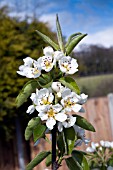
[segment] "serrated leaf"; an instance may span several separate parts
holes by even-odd
[[[77,117],[76,122],[75,124],[84,129],[87,130],[95,132],[95,129],[92,124],[87,121],[84,117],[77,115],[72,115],[76,117]]]
[[[31,170],[42,161],[50,154],[49,150],[48,152],[44,151],[40,153],[27,165],[26,170]]]
[[[75,141],[77,138],[76,133],[75,135],[75,131],[73,127],[69,127],[71,128],[65,128],[64,131],[65,140],[67,148],[67,155],[71,154],[72,151],[74,147]]]
[[[87,160],[84,155],[85,154],[83,154],[80,152],[76,150],[74,150],[73,152],[72,150],[72,155],[73,159],[79,163],[83,170],[89,170],[89,166]]]
[[[29,140],[33,133],[33,129],[36,128],[34,127],[40,123],[40,119],[41,118],[37,117],[32,119],[28,122],[28,125],[25,130],[25,140]]]
[[[47,167],[51,165],[52,163],[52,154],[49,154],[46,159],[46,165]]]
[[[65,52],[64,51],[63,38],[61,28],[58,17],[58,15],[56,15],[56,21],[57,33],[58,41],[61,51]]]
[[[67,77],[63,77],[58,80],[65,86],[69,88],[73,91],[78,94],[80,94],[80,90],[77,84],[73,78],[66,76]]]
[[[70,170],[83,170],[81,166],[80,167],[79,163],[77,163],[72,157],[68,157],[70,158],[65,159],[67,165],[69,169]]]
[[[47,43],[52,46],[55,50],[58,50],[59,48],[60,47],[49,38],[49,37],[37,30],[36,31],[41,38]]]
[[[75,47],[87,34],[83,34],[78,36],[73,39],[72,40],[66,48],[66,54],[69,55]]]
[[[38,124],[33,130],[33,134],[34,142],[35,142],[42,137],[43,137],[46,130],[46,126],[41,124]]]
[[[65,46],[65,48],[70,44],[71,40],[77,36],[83,34],[79,32],[77,33],[75,33],[70,36],[69,37],[67,42]]]
[[[19,94],[16,99],[16,106],[19,107],[25,102],[26,102],[28,97],[30,96],[32,92],[34,92],[36,88],[39,88],[39,86],[36,80],[32,80],[28,82],[24,85],[24,86]]]

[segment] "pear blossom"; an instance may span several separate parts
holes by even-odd
[[[57,61],[61,60],[61,58],[65,57],[64,53],[60,51],[55,51],[54,53],[54,57],[55,61]]]
[[[83,104],[87,101],[88,95],[87,95],[83,93],[79,95],[76,94],[77,99],[78,97],[79,103],[79,104]]]
[[[101,140],[100,143],[101,146],[103,147],[110,148],[110,144],[111,145],[109,141],[105,141]]]
[[[87,145],[90,141],[90,140],[85,138],[85,130],[81,128],[75,124],[73,127],[77,136],[78,140],[75,142],[75,146],[80,146],[82,143],[83,142]]]
[[[55,124],[56,124],[56,120],[62,122],[66,120],[67,119],[67,115],[62,111],[60,110],[62,110],[62,106],[59,104],[55,104],[57,105],[47,105],[43,111],[39,112],[38,116],[40,117],[42,121],[46,121],[46,125],[50,131],[51,130],[52,130]]]
[[[59,60],[59,64],[60,70],[64,73],[69,74],[73,74],[78,71],[77,67],[78,69],[78,64],[76,59],[72,58],[69,56],[65,56],[63,57]]]
[[[32,93],[31,96],[32,97],[30,97],[34,104],[36,109],[38,112],[44,110],[46,106],[52,104],[53,100],[54,100],[54,96],[51,91],[51,89],[44,88],[39,90],[37,88],[36,93]]]
[[[76,121],[76,117],[70,116],[72,115],[67,115],[67,119],[66,120],[62,122],[58,122],[58,128],[59,132],[62,132],[64,126],[65,129],[66,128],[72,127],[75,123]]]
[[[40,76],[41,74],[41,68],[38,62],[29,57],[25,57],[27,58],[23,59],[24,63],[24,65],[22,65],[19,67],[19,71],[16,72],[22,76],[24,76],[28,78],[36,78]]]
[[[48,72],[52,69],[55,64],[55,61],[53,55],[54,57],[54,52],[52,47],[45,47],[43,51],[43,52],[45,55],[44,56],[39,58],[38,61],[42,69],[46,71],[47,72]]]
[[[58,97],[60,98],[63,91],[64,91],[65,87],[60,84],[62,83],[58,82],[53,82],[51,86],[54,91],[56,92]]]
[[[62,96],[62,98],[61,103],[65,110],[68,112],[74,111],[75,112],[79,112],[82,107],[80,104],[78,104],[79,101],[77,97],[76,98],[76,93],[75,92],[71,92],[71,90],[67,88],[63,91]]]

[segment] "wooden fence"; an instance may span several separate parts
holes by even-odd
[[[92,140],[90,141],[98,142],[101,140],[106,140],[113,141],[113,121],[112,123],[113,117],[113,94],[110,94],[106,97],[102,97],[89,99],[85,105],[84,106],[84,107],[86,111],[85,113],[81,113],[81,115],[85,117],[88,121],[92,123],[96,130],[96,132],[95,133],[87,131],[86,132],[86,138],[88,138]],[[19,166],[18,158],[18,154],[15,141],[12,141],[12,143],[9,143],[7,148],[3,143],[1,139],[0,144],[0,170],[7,170],[5,169],[12,170],[24,170],[24,168],[20,167]],[[32,159],[40,152],[46,150],[47,150],[51,147],[48,143],[43,140],[41,140],[40,144],[34,147],[32,141],[30,142],[31,158]],[[41,164],[34,168],[34,170],[42,170],[46,169],[44,161]],[[66,170],[68,169],[65,164],[64,162],[63,165],[59,170]],[[28,159],[26,155],[25,157],[26,154],[24,154],[24,158],[25,164],[28,163]],[[25,146],[24,144],[24,152],[26,151]],[[82,146],[82,150],[83,149],[86,147]],[[11,166],[12,164],[12,168]]]

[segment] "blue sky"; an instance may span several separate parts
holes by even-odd
[[[32,15],[35,13],[39,20],[43,21],[44,22],[48,22],[52,30],[56,31],[56,27],[55,22],[56,13],[58,14],[62,29],[64,35],[67,37],[71,34],[77,32],[88,33],[88,35],[83,41],[83,43],[90,44],[101,44],[107,47],[109,47],[113,45],[113,0],[10,0],[10,4],[8,0],[0,0],[0,3],[3,4],[7,3],[8,4],[12,7],[13,11],[12,15],[15,15],[15,11],[22,16],[26,14],[28,15]]]

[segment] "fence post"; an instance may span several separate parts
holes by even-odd
[[[113,137],[113,93],[109,93],[111,94],[108,94],[108,101],[109,113],[111,126],[112,134],[112,139]]]

